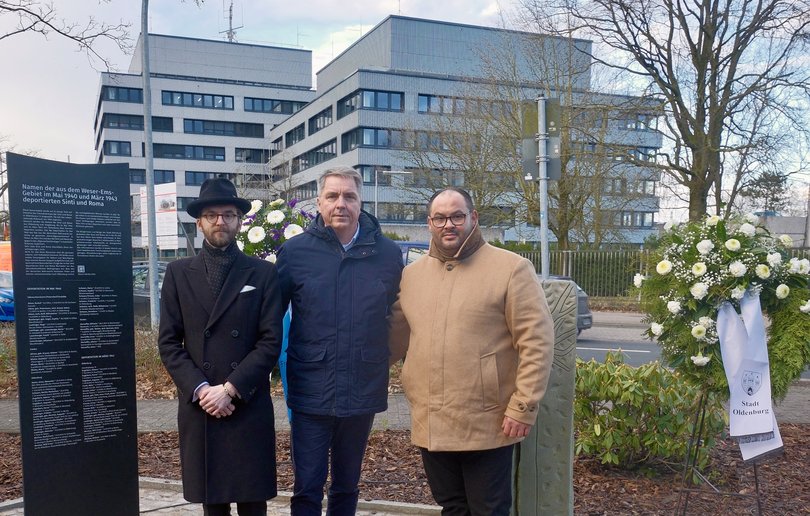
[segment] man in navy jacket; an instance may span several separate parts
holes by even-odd
[[[359,493],[357,486],[364,452],[375,414],[387,409],[388,361],[388,317],[397,293],[403,265],[399,247],[383,235],[378,222],[373,216],[361,210],[361,175],[352,168],[338,167],[327,170],[319,179],[318,216],[303,234],[287,241],[280,250],[277,263],[281,282],[283,303],[292,302],[292,313],[287,360],[288,406],[291,410],[292,456],[295,478],[291,509],[293,515],[320,515],[323,491],[331,456],[332,481],[328,493],[328,515],[354,515]]]

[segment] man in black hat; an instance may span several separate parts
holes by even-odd
[[[279,356],[283,311],[275,266],[270,262],[247,256],[238,249],[235,240],[243,214],[250,209],[250,202],[237,196],[234,185],[226,178],[207,179],[202,185],[199,198],[188,205],[187,212],[197,219],[197,227],[205,237],[202,251],[195,257],[172,262],[167,267],[161,294],[161,313],[158,343],[162,361],[177,386],[179,399],[178,422],[184,495],[188,501],[202,503],[206,515],[230,515],[230,502],[236,502],[239,516],[266,515],[266,500],[276,496],[276,476],[274,418],[269,386],[269,375]]]

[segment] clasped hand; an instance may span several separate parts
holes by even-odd
[[[217,418],[231,415],[235,409],[235,407],[230,396],[226,392],[222,384],[213,386],[205,386],[199,390],[199,403],[201,408],[208,414]]]

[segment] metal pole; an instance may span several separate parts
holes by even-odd
[[[159,304],[156,225],[153,154],[152,131],[152,118],[150,76],[148,26],[148,0],[142,0],[141,26],[142,48],[142,66],[145,150],[144,155],[145,163],[147,206],[148,248],[148,269],[150,296],[150,309],[151,325],[153,329],[157,329],[159,322]]]
[[[538,117],[538,160],[540,208],[540,221],[541,225],[540,229],[541,255],[541,278],[547,281],[549,274],[549,253],[548,230],[548,181],[547,170],[548,154],[547,150],[548,134],[546,126],[545,99],[542,94],[537,97]]]
[[[374,166],[374,215],[376,219],[378,216],[378,168]]]

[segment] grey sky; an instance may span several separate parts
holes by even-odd
[[[35,151],[39,157],[77,163],[92,163],[95,159],[93,125],[99,82],[99,63],[90,63],[85,55],[77,51],[75,44],[54,34],[46,38],[38,34],[27,33],[0,41],[0,135],[5,140],[4,147],[13,146],[16,151]],[[245,26],[237,30],[237,40],[246,43],[297,46],[313,51],[313,66],[316,71],[387,16],[393,14],[488,26],[499,26],[499,3],[495,0],[361,0],[342,2],[335,0],[234,0],[234,26]],[[208,0],[199,8],[190,0],[153,0],[150,4],[150,32],[206,39],[223,39],[228,26],[227,15],[229,0]],[[135,0],[54,0],[53,4],[60,17],[70,21],[84,22],[90,16],[113,24],[121,20],[132,24],[130,31],[134,41],[140,31],[140,2]],[[126,71],[132,56],[122,54],[114,45],[106,44],[99,48],[114,64],[118,71]],[[14,22],[8,14],[0,17],[0,30]]]

